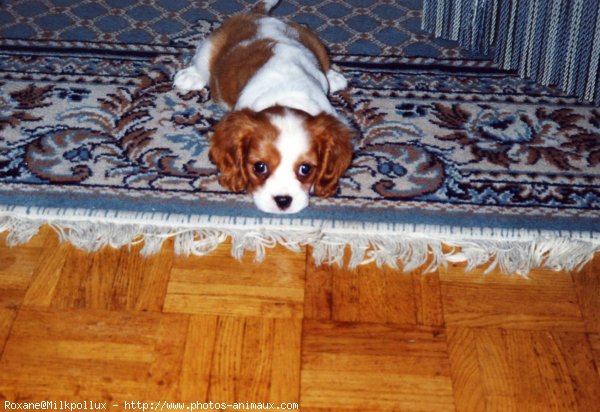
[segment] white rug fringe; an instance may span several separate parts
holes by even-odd
[[[44,209],[9,208],[0,206],[0,232],[7,232],[6,243],[11,246],[27,243],[45,223],[56,231],[61,241],[66,241],[83,250],[93,252],[107,246],[115,248],[143,242],[142,255],[150,255],[158,252],[166,239],[174,238],[174,252],[179,255],[208,255],[229,238],[232,256],[239,259],[248,251],[255,252],[255,261],[263,261],[268,250],[279,244],[298,253],[305,246],[312,246],[315,263],[343,266],[346,247],[350,250],[349,269],[368,263],[411,271],[428,264],[424,271],[431,272],[452,262],[467,262],[467,271],[486,265],[486,273],[497,267],[504,273],[526,276],[531,269],[543,267],[555,270],[576,271],[591,260],[600,249],[600,235],[596,233],[575,233],[437,227],[424,225],[405,225],[389,227],[379,224],[336,223],[290,219],[234,219],[151,214],[130,214],[77,210],[71,211]]]

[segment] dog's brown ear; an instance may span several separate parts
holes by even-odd
[[[351,141],[352,133],[351,129],[338,119],[331,115],[322,113],[307,120],[308,129],[316,145],[318,160],[318,164],[317,175],[314,183],[313,190],[315,195],[325,197],[335,194],[338,181],[350,165],[352,158],[352,146]]]
[[[249,182],[246,167],[246,161],[248,153],[248,148],[256,127],[256,121],[252,111],[245,109],[244,110],[231,112],[225,115],[223,119],[216,125],[211,141],[211,147],[209,153],[209,157],[216,165],[220,173],[219,181],[221,185],[234,192],[243,192],[247,187]]]

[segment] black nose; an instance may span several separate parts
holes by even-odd
[[[293,200],[291,196],[284,195],[282,196],[274,196],[274,198],[275,202],[280,209],[283,210],[287,209],[291,204]]]

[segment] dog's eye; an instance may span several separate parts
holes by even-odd
[[[256,162],[253,167],[254,171],[257,175],[264,175],[268,173],[268,167],[266,163],[262,162]]]
[[[298,174],[301,176],[309,176],[312,171],[312,166],[308,164],[301,164],[298,169]]]

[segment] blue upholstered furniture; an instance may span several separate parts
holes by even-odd
[[[505,69],[516,70],[523,77],[531,78],[544,85],[554,85],[568,94],[600,105],[600,0],[424,0],[422,27],[437,36],[459,41],[462,46],[470,50],[492,53],[494,61]]]

